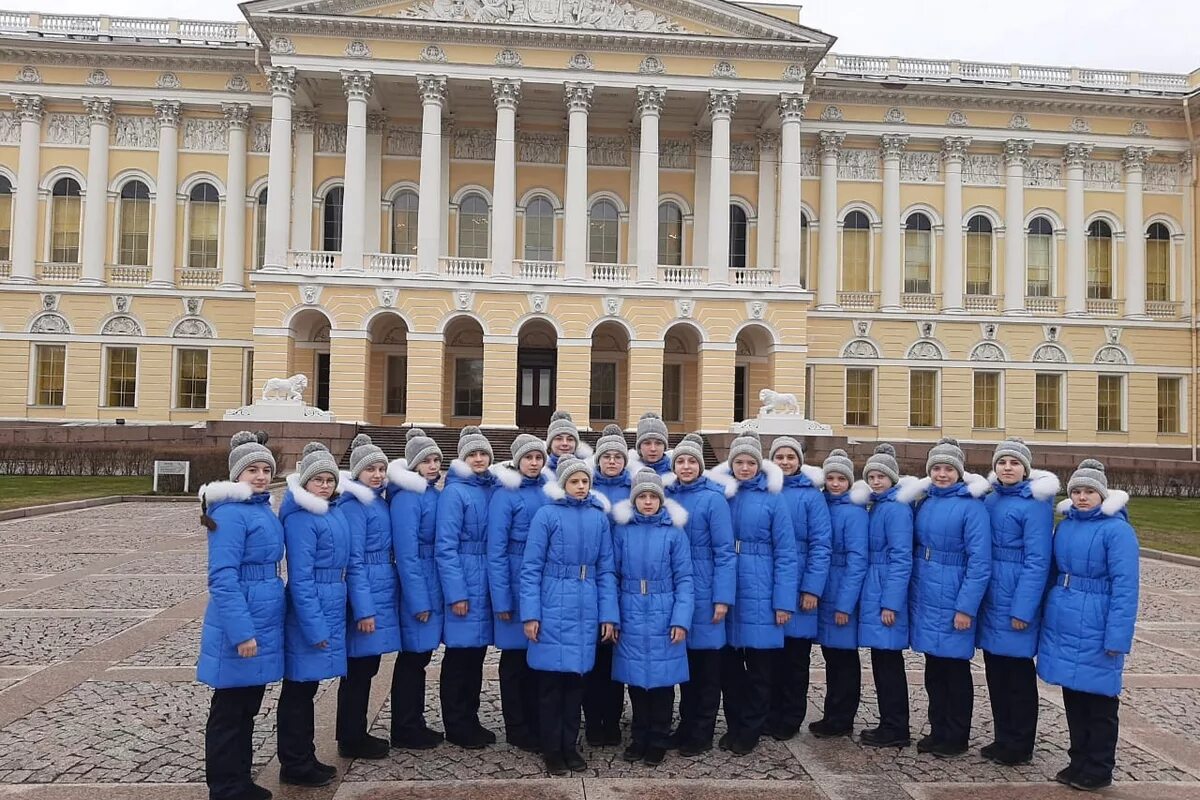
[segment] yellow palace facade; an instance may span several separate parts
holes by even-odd
[[[249,402],[268,377],[307,375],[306,400],[344,420],[387,425],[541,427],[554,407],[568,408],[582,427],[631,426],[643,410],[660,409],[673,429],[720,432],[757,411],[761,388],[795,393],[809,416],[852,438],[922,441],[949,434],[970,442],[1019,435],[1034,443],[1149,448],[1169,457],[1187,457],[1197,436],[1195,103],[1200,76],[836,54],[831,35],[803,26],[798,7],[705,0],[418,0],[253,0],[239,23],[0,12],[0,420],[202,422]]]

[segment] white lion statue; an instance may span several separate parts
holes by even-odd
[[[759,417],[774,414],[781,414],[800,415],[801,411],[799,403],[795,395],[790,393],[780,393],[768,388],[763,388],[758,395],[762,405],[759,412]]]
[[[262,393],[262,400],[274,399],[279,400],[302,400],[302,395],[308,384],[308,378],[302,374],[297,374],[287,378],[271,378],[267,380]]]

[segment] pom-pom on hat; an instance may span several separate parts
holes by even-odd
[[[404,452],[404,457],[409,469],[413,470],[430,456],[435,454],[442,458],[443,454],[437,443],[427,435],[423,429],[415,427],[406,431],[406,440]]]
[[[849,483],[854,483],[854,468],[853,463],[848,453],[844,450],[839,448],[831,451],[824,461],[822,466],[826,474],[835,473],[839,474],[845,477]]]
[[[1079,465],[1068,481],[1067,490],[1068,494],[1075,488],[1089,487],[1100,494],[1103,499],[1108,499],[1109,489],[1104,464],[1097,459],[1085,459]]]
[[[580,441],[579,433],[570,413],[563,410],[555,410],[552,415],[548,426],[546,442],[547,446],[553,441],[555,437],[561,434],[566,434],[571,436],[575,440],[577,447]],[[517,458],[514,454],[514,460]]]
[[[274,454],[265,445],[269,436],[264,432],[253,433],[248,431],[240,431],[232,436],[230,442],[231,449],[228,460],[230,481],[236,482],[243,471],[253,463],[261,462],[269,464],[273,473],[277,470]]]
[[[696,459],[703,471],[705,466],[704,451],[704,440],[699,434],[693,433],[688,433],[674,448],[672,452],[672,466],[677,458],[682,455],[689,455]]]
[[[518,468],[523,457],[528,454],[534,452],[538,452],[545,453],[545,443],[536,437],[529,434],[520,434],[514,438],[510,451],[514,468]]]
[[[769,457],[773,460],[777,451],[782,448],[791,448],[796,454],[801,464],[804,464],[804,451],[803,446],[798,440],[793,437],[787,436],[777,436],[772,440],[769,451]]]
[[[889,443],[880,443],[876,447],[864,466],[862,473],[864,481],[870,471],[877,471],[888,476],[894,486],[900,479],[898,463],[895,457],[895,447]]]
[[[651,411],[647,411],[641,415],[638,421],[635,448],[639,448],[646,439],[655,439],[662,442],[665,446],[669,445],[667,426],[658,413]]]
[[[306,446],[307,455],[303,456],[297,466],[298,483],[302,488],[315,476],[322,473],[328,473],[337,478],[339,471],[337,463],[331,453],[324,444],[313,442]],[[318,447],[311,447],[318,444]]]
[[[609,424],[604,428],[595,448],[595,458],[598,463],[601,456],[607,452],[615,452],[621,455],[623,460],[627,460],[627,443],[625,439],[623,430],[615,424]]]
[[[992,459],[992,468],[1003,457],[1013,457],[1023,465],[1025,472],[1025,477],[1029,478],[1032,468],[1032,453],[1022,438],[1013,436],[998,443],[995,449]]]
[[[463,428],[460,432],[457,453],[459,459],[465,459],[470,453],[480,451],[486,452],[494,461],[494,453],[490,442],[483,434],[479,427],[471,425]]]
[[[961,480],[965,473],[965,456],[956,439],[949,437],[943,437],[930,450],[927,458],[926,469],[927,473],[935,466],[939,464],[947,464],[956,469]]]
[[[654,494],[659,498],[661,502],[665,502],[665,494],[664,485],[661,477],[651,469],[642,469],[634,476],[630,496],[630,500],[635,500],[641,494],[647,492]]]
[[[556,469],[556,480],[560,488],[565,488],[568,479],[574,474],[580,472],[586,473],[590,475],[590,470],[586,461],[571,455],[565,455],[559,459]]]
[[[354,437],[351,443],[350,472],[352,477],[356,479],[363,470],[376,463],[386,465],[388,461],[386,454],[378,446],[374,445],[369,435],[360,433]]]
[[[738,435],[731,444],[728,457],[728,461],[731,466],[735,458],[740,455],[747,455],[752,457],[761,465],[763,456],[761,440],[754,432],[745,432]]]

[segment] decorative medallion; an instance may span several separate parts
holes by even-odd
[[[62,334],[66,334],[71,332],[70,326],[65,317],[58,313],[53,311],[48,311],[35,318],[30,327],[30,333]]]
[[[349,42],[345,50],[346,57],[354,58],[370,58],[371,54],[369,47],[362,40],[354,40]]]
[[[732,63],[727,61],[719,61],[713,68],[711,73],[712,77],[721,78],[736,78],[737,74],[736,69]]]
[[[942,360],[942,355],[941,350],[935,343],[928,341],[922,341],[912,344],[906,358],[916,360]]]
[[[966,127],[969,123],[965,114],[962,110],[955,109],[950,112],[946,124],[955,127]]]
[[[907,122],[906,116],[902,109],[897,107],[893,107],[888,109],[884,116],[884,121],[888,123],[903,124]]]
[[[1141,120],[1135,120],[1131,123],[1129,135],[1143,137],[1150,136],[1150,131],[1147,125],[1147,123]]]
[[[982,361],[1001,362],[1006,360],[1003,351],[998,345],[993,342],[984,342],[977,345],[972,351],[970,356],[970,360],[975,361]]]
[[[455,302],[457,310],[471,310],[473,306],[474,292],[467,290],[459,290],[455,292]]]
[[[1036,349],[1033,355],[1032,361],[1043,363],[1067,363],[1068,359],[1064,350],[1056,344],[1047,343],[1040,346]]]
[[[226,87],[228,91],[235,92],[245,92],[249,91],[249,83],[244,75],[239,73],[231,76]]]
[[[41,302],[43,310],[57,310],[60,299],[60,295],[56,293],[46,293],[41,296]]]
[[[41,83],[42,79],[37,68],[30,65],[26,65],[19,70],[17,74],[17,81],[24,83]]]
[[[182,85],[180,80],[174,72],[162,72],[155,83],[158,88],[171,89],[180,89]]]
[[[111,80],[105,71],[101,69],[94,69],[89,75],[85,81],[86,84],[92,86],[111,86]]]
[[[422,62],[431,63],[446,63],[447,57],[443,49],[439,46],[435,44],[429,44],[421,52],[419,57]]]
[[[542,293],[534,293],[529,295],[529,306],[532,312],[539,314],[545,313],[548,303],[548,296]]]
[[[131,317],[126,315],[118,315],[109,319],[103,326],[101,331],[101,335],[139,336],[144,334],[141,325]]]
[[[820,120],[831,121],[840,121],[844,120],[844,115],[842,110],[837,105],[829,105],[824,108],[820,116]]]
[[[377,290],[377,298],[380,305],[386,308],[394,308],[397,296],[397,289],[384,287]]]
[[[1111,345],[1106,345],[1099,350],[1094,359],[1096,364],[1125,365],[1129,365],[1129,359],[1126,353],[1122,348]]]
[[[276,36],[271,39],[269,45],[269,52],[273,54],[287,55],[296,53],[295,47],[288,37]]]
[[[1027,118],[1024,114],[1017,113],[1012,115],[1008,124],[1009,129],[1021,130],[1029,129],[1031,126]]]
[[[875,344],[868,340],[864,339],[856,339],[848,344],[844,349],[843,354],[843,358],[871,359],[875,359],[879,358],[879,352]]]
[[[790,82],[803,82],[806,77],[806,72],[802,65],[796,64],[789,64],[783,71],[782,76],[782,80]]]
[[[594,65],[589,56],[585,53],[580,52],[571,56],[567,65],[569,69],[580,70],[590,70],[594,69]]]
[[[113,295],[112,298],[114,311],[118,313],[124,313],[128,312],[131,306],[132,299],[130,295]]]
[[[1081,117],[1074,117],[1071,122],[1069,128],[1072,132],[1081,133],[1087,133],[1091,132],[1091,127],[1089,122],[1085,119]]]
[[[677,299],[676,302],[677,317],[685,319],[691,319],[694,311],[694,301],[690,299]]]
[[[522,65],[522,58],[518,52],[509,48],[505,48],[497,53],[495,60],[495,64],[499,66],[514,67],[518,67]]]
[[[314,305],[319,302],[322,287],[315,285],[301,285],[300,290],[301,298],[305,304]]]
[[[665,72],[665,66],[661,59],[656,56],[648,55],[641,62],[638,70],[640,74],[660,74]]]
[[[215,338],[211,327],[205,320],[195,317],[188,317],[178,322],[175,326],[172,332],[172,337],[187,338]]]
[[[182,299],[186,315],[195,316],[201,313],[203,302],[202,298],[194,297],[187,297]]]
[[[616,316],[620,313],[623,301],[621,297],[617,296],[606,296],[603,302],[605,313],[609,316]]]
[[[767,303],[763,301],[751,301],[747,303],[747,314],[750,319],[756,320],[760,320],[764,319],[767,307]]]

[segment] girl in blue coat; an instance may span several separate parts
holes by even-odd
[[[1056,775],[1057,780],[1078,789],[1091,791],[1111,785],[1119,727],[1118,715],[1125,656],[1131,651],[1139,598],[1139,547],[1135,531],[1127,521],[1127,493],[1109,489],[1102,462],[1086,458],[1068,481],[1069,500],[1060,504],[1059,511],[1065,515],[1053,537],[1053,581],[1046,600],[1037,660],[1038,674],[1045,682],[1061,686],[1070,736],[1070,764]]]
[[[631,476],[646,467],[662,477],[671,471],[671,460],[667,452],[669,444],[667,427],[659,414],[648,410],[639,418],[634,449],[629,451],[627,468]]]
[[[609,507],[603,497],[589,492],[590,470],[588,463],[566,454],[559,460],[555,481],[542,487],[550,502],[537,510],[530,528],[520,575],[520,614],[528,641],[528,664],[538,672],[540,740],[547,770],[552,776],[587,768],[577,749],[584,676],[593,666],[597,639],[612,642],[618,617],[612,541],[607,513]]]
[[[671,741],[684,756],[693,756],[711,750],[720,699],[720,650],[726,643],[725,618],[736,596],[736,557],[733,550],[732,521],[727,498],[736,493],[736,482],[727,476],[720,481],[704,473],[703,440],[696,434],[688,434],[672,451],[674,480],[666,485],[667,495],[687,513],[686,536],[690,549],[694,590],[694,606],[687,639],[687,656],[689,679],[680,685],[680,723]]]
[[[503,719],[508,743],[518,748],[532,752],[538,749],[537,724],[537,689],[536,676],[526,663],[526,650],[528,643],[520,617],[519,600],[521,566],[531,523],[536,512],[548,499],[544,493],[546,455],[543,441],[529,434],[516,436],[511,447],[512,465],[500,465],[492,470],[500,485],[490,500],[487,535],[489,589],[495,617],[494,638],[496,646],[502,650],[499,668],[499,678]]]
[[[593,450],[580,439],[579,433],[571,414],[564,410],[555,410],[551,416],[543,448],[547,455],[547,466],[552,477],[555,472],[559,459],[567,455],[572,455],[585,461],[592,457]]]
[[[237,800],[266,796],[266,790],[253,783],[251,772],[254,719],[260,709],[266,685],[283,677],[284,588],[277,565],[284,552],[284,530],[270,507],[269,485],[276,466],[272,452],[264,446],[266,436],[241,431],[231,438],[228,480],[205,484],[199,491],[202,511],[201,520],[208,531],[208,603],[205,611],[196,679],[214,689],[205,732],[205,768],[210,800]]]
[[[444,621],[444,638],[446,649],[442,664],[440,695],[447,741],[468,749],[480,749],[496,742],[495,734],[483,727],[478,718],[483,664],[488,645],[493,642],[493,620],[487,575],[487,512],[496,479],[489,470],[493,460],[492,445],[475,425],[461,429],[458,447],[458,459],[452,462],[438,503],[435,547],[437,566],[445,604],[448,608]]]
[[[1048,578],[1054,514],[1053,504],[1060,482],[1053,473],[1032,469],[1030,450],[1020,438],[1012,437],[998,444],[993,455],[992,492],[984,500],[990,516],[992,535],[991,578],[980,611],[977,643],[983,651],[989,696],[994,722],[994,741],[981,749],[981,756],[1004,765],[1027,764],[1032,758],[1036,738],[1039,699],[1034,661],[1040,630],[1041,607]]]
[[[603,495],[612,506],[628,499],[631,486],[631,476],[627,469],[628,456],[627,447],[623,432],[619,426],[611,424],[605,427],[597,444],[593,458],[595,465],[592,491]]]
[[[346,675],[346,624],[347,590],[344,576],[349,562],[350,532],[343,512],[331,502],[337,488],[339,471],[336,462],[322,443],[309,443],[295,473],[289,476],[280,514],[286,537],[287,583],[287,613],[285,627],[285,674],[277,711],[278,722],[277,737],[281,783],[308,786],[324,786],[331,782],[335,771],[317,761],[314,742],[315,727],[313,701],[321,680]]]
[[[372,680],[378,671],[381,654],[399,651],[401,645],[398,606],[398,584],[395,567],[389,507],[385,496],[387,457],[366,434],[359,434],[351,442],[350,472],[343,472],[337,506],[344,514],[351,533],[350,559],[347,569],[347,584],[350,602],[347,635],[347,674],[339,683],[336,734],[340,752],[346,757],[379,758],[386,756],[390,749],[389,740],[368,734],[367,710]]]
[[[784,473],[783,497],[788,508],[796,540],[798,585],[797,611],[784,628],[784,647],[776,652],[767,732],[776,739],[784,742],[797,734],[807,713],[811,650],[814,641],[817,637],[819,600],[824,590],[829,571],[832,536],[829,509],[822,491],[825,481],[824,471],[819,467],[804,464],[802,444],[792,437],[780,436],[771,441],[770,458]]]
[[[926,655],[925,685],[929,698],[930,734],[918,741],[918,752],[928,752],[940,757],[953,757],[967,752],[973,708],[973,689],[969,664],[975,650],[974,622],[991,574],[991,534],[988,513],[980,498],[991,488],[984,477],[965,472],[963,452],[953,438],[943,438],[930,450],[927,460],[928,477],[900,489],[906,502],[926,494],[915,512],[914,571],[910,586],[910,630],[913,650]]]
[[[831,517],[832,545],[830,572],[819,608],[818,637],[826,664],[827,684],[823,719],[810,723],[809,729],[818,739],[851,735],[861,696],[861,668],[858,651],[858,602],[867,569],[868,532],[868,514],[865,508],[870,490],[863,484],[854,485],[854,466],[845,450],[834,449],[822,464],[826,476],[825,493]]]
[[[620,623],[613,668],[614,678],[627,684],[633,709],[631,742],[623,754],[624,760],[657,767],[664,760],[670,732],[675,684],[688,681],[688,662],[685,644],[694,613],[693,563],[687,536],[682,531],[689,515],[674,501],[667,508],[662,478],[646,468],[634,476],[632,498],[613,509],[617,525],[612,536],[619,587]]]
[[[405,457],[392,462],[388,468],[391,526],[400,592],[399,607],[402,646],[394,666],[391,697],[391,742],[393,746],[411,749],[430,749],[442,742],[443,734],[429,728],[424,719],[426,673],[433,651],[441,645],[444,610],[434,551],[442,456],[440,448],[422,429],[412,428],[406,434]]]
[[[917,480],[911,477],[901,478],[892,444],[880,443],[864,467],[863,475],[870,494],[868,533],[868,568],[860,597],[859,618],[859,646],[871,648],[871,664],[879,711],[879,726],[861,731],[860,742],[877,747],[907,747],[910,741],[908,684],[903,654],[909,643],[908,591],[913,565],[913,516],[911,506],[900,497],[900,485]]]
[[[796,541],[786,502],[782,498],[783,472],[771,462],[763,462],[761,444],[756,434],[742,434],[731,443],[728,466],[719,467],[713,472],[731,474],[737,482],[737,492],[730,501],[737,558],[736,599],[727,619],[727,645],[722,651],[722,693],[728,732],[721,737],[719,745],[739,756],[752,753],[765,727],[770,702],[773,664],[784,642],[784,628],[796,610],[798,587]]]

